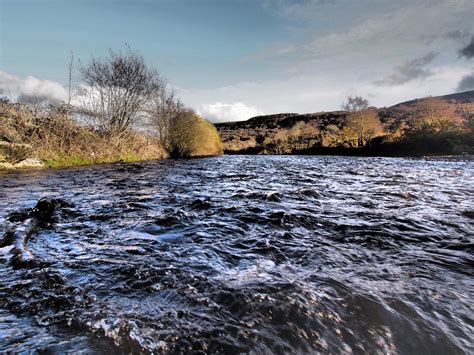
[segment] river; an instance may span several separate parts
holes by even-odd
[[[473,353],[474,325],[473,314],[474,284],[473,252],[474,208],[474,162],[472,157],[417,159],[290,156],[226,156],[213,158],[107,165],[56,170],[0,172],[0,238],[4,237],[0,255],[0,352],[70,352],[237,353],[419,353],[442,354]],[[36,203],[48,196],[57,204],[50,221],[36,225],[24,247],[35,263],[13,265],[11,244],[5,241],[12,230],[21,235]]]

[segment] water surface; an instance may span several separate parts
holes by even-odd
[[[21,223],[10,216],[33,207],[43,197],[59,198],[65,203],[57,210],[54,222],[40,227],[27,243],[39,265],[13,269],[9,245],[0,249],[0,351],[95,352],[208,352],[300,353],[305,352],[358,353],[473,353],[474,323],[472,315],[473,295],[474,164],[471,158],[405,159],[332,157],[223,156],[217,158],[125,164],[57,170],[2,173],[0,177],[0,236]]]

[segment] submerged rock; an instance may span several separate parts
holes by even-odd
[[[52,222],[56,210],[60,207],[70,207],[71,205],[61,199],[47,198],[41,198],[33,209],[25,210],[12,214],[8,220],[11,222],[20,222],[20,224],[8,229],[4,236],[0,241],[0,247],[12,245],[13,247],[11,250],[12,257],[11,261],[13,268],[36,267],[38,264],[33,254],[28,247],[27,243],[31,236],[36,233],[39,229]]]
[[[207,199],[203,200],[201,199],[197,199],[192,202],[191,207],[195,209],[209,209],[211,206],[211,204],[209,200]]]

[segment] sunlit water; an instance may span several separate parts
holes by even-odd
[[[474,204],[474,164],[471,158],[443,159],[389,159],[381,158],[224,156],[217,158],[87,167],[74,169],[3,173],[0,177],[0,236],[16,223],[6,221],[14,213],[33,206],[45,195],[60,198],[71,206],[58,209],[56,223],[39,229],[27,243],[40,265],[15,269],[11,265],[10,247],[0,248],[0,351],[95,352],[204,352],[305,353],[310,352],[353,353],[473,353],[474,326],[473,315],[474,281],[473,256]]]

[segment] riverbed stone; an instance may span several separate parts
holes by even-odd
[[[32,158],[28,158],[14,164],[7,162],[1,162],[0,165],[0,169],[8,169],[29,168],[41,168],[45,167],[41,160]]]
[[[12,169],[14,168],[13,164],[7,162],[3,162],[1,163],[0,164],[0,169]]]
[[[23,160],[18,163],[14,164],[14,167],[17,168],[25,168],[40,167],[44,167],[44,164],[38,159],[28,158]]]

